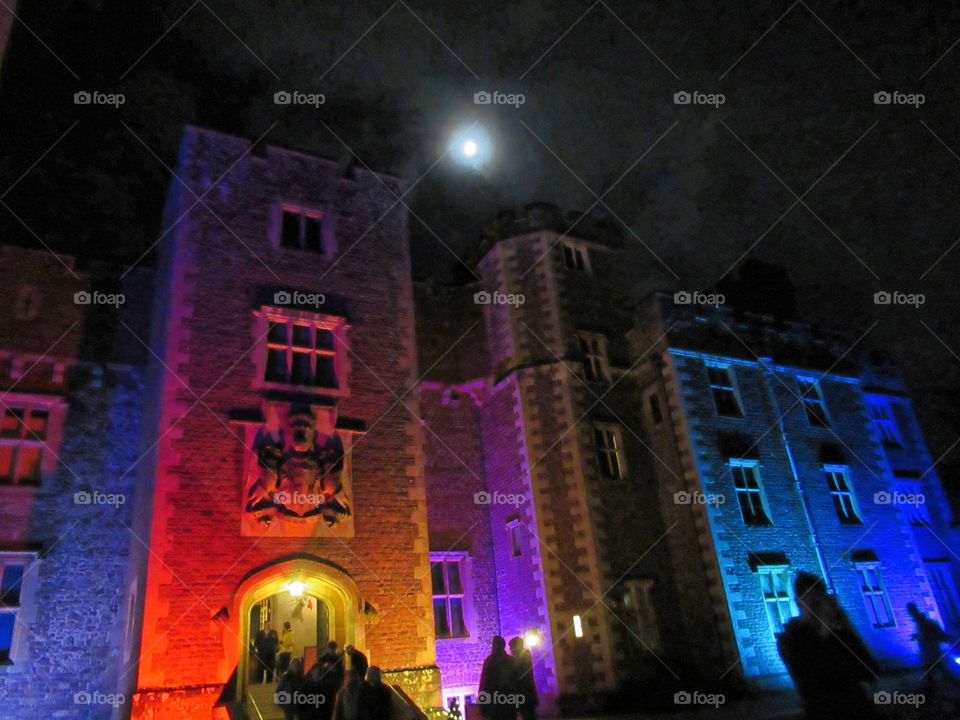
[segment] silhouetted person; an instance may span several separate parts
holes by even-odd
[[[350,669],[345,676],[345,684],[337,696],[334,714],[334,720],[361,720],[361,711],[360,700],[362,691],[363,681],[355,669]]]
[[[275,703],[282,708],[285,720],[293,720],[299,714],[296,700],[304,685],[304,677],[302,673],[300,660],[296,659],[291,662],[288,670],[281,676],[276,689]]]
[[[907,609],[916,626],[916,631],[912,637],[919,644],[921,670],[924,683],[924,693],[930,702],[942,685],[948,685],[952,679],[944,663],[944,654],[941,650],[941,645],[952,640],[943,630],[940,625],[920,611],[915,604],[911,602],[907,605]]]
[[[515,692],[523,696],[522,700],[518,709],[523,720],[534,720],[536,713],[536,708],[538,704],[538,696],[534,678],[531,653],[525,647],[523,639],[519,637],[515,637],[510,640],[510,652],[514,662],[515,679],[514,684]]]
[[[369,662],[366,655],[351,645],[346,645],[344,649],[344,653],[349,660],[350,669],[357,671],[361,679],[365,678],[369,666]]]
[[[327,642],[327,650],[320,659],[321,665],[328,663],[331,667],[329,671],[324,673],[324,677],[331,677],[332,682],[338,693],[343,684],[345,668],[344,669],[343,655],[338,652],[338,644],[334,641]]]
[[[382,683],[380,667],[370,666],[367,671],[366,682],[362,687],[360,700],[362,720],[393,720],[393,698],[390,689]]]
[[[327,697],[325,693],[326,689],[323,682],[322,667],[319,663],[315,663],[306,676],[302,688],[302,702],[299,708],[299,720],[328,720],[332,711],[334,696]]]
[[[267,624],[257,634],[253,644],[254,656],[256,664],[256,673],[255,682],[260,683],[272,681],[274,677],[273,670],[276,646],[273,642],[270,635],[271,631]]]
[[[293,636],[294,634],[289,621],[285,621],[279,639],[278,673],[283,674],[288,669],[293,651]]]
[[[492,650],[483,663],[480,681],[478,703],[482,715],[492,720],[515,720],[518,708],[507,702],[507,697],[516,692],[515,685],[516,672],[514,660],[505,652],[506,642],[502,636],[494,636],[491,645]]]
[[[778,639],[779,652],[795,683],[809,720],[859,719],[875,717],[875,707],[865,693],[861,684],[877,677],[878,665],[835,600],[828,595],[823,579],[808,573],[799,573],[794,588],[801,615],[790,621]]]
[[[264,650],[263,659],[268,671],[268,682],[274,681],[277,677],[275,670],[276,656],[279,645],[279,638],[276,630],[270,629],[267,633],[267,638],[264,645]]]

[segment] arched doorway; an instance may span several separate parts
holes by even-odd
[[[236,642],[228,651],[237,670],[237,699],[246,702],[256,669],[256,662],[250,651],[251,644],[265,621],[279,631],[286,620],[295,626],[294,657],[305,657],[308,665],[316,654],[322,654],[327,640],[334,640],[341,648],[348,644],[364,647],[363,607],[358,588],[350,576],[337,568],[315,560],[297,559],[278,562],[254,573],[241,583],[234,595],[234,618],[238,619]]]

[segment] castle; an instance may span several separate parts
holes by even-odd
[[[876,656],[892,670],[915,662],[908,601],[953,630],[960,629],[956,530],[908,396],[895,370],[856,344],[825,331],[724,307],[719,299],[655,293],[637,302],[615,232],[540,204],[500,217],[476,252],[473,283],[444,288],[412,282],[402,181],[396,178],[198,128],[187,128],[165,209],[156,270],[77,265],[71,258],[6,246],[0,249],[0,370],[4,375],[0,447],[0,693],[4,717],[222,718],[273,713],[271,685],[261,683],[252,644],[260,630],[292,622],[294,655],[312,661],[329,640],[362,648],[404,701],[424,709],[473,702],[491,636],[524,637],[532,649],[536,682],[545,709],[561,711],[665,688],[682,691],[725,686],[778,687],[787,683],[775,636],[797,611],[791,580],[801,570],[822,575]]]

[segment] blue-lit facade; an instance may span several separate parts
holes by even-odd
[[[672,485],[687,494],[669,515],[694,514],[705,573],[723,588],[715,620],[730,640],[730,659],[754,685],[778,685],[787,681],[775,637],[798,611],[791,584],[799,570],[822,575],[878,660],[890,669],[916,664],[915,627],[905,608],[911,602],[948,627],[956,627],[956,539],[943,491],[902,384],[892,369],[858,361],[864,354],[838,338],[815,334],[808,326],[784,324],[714,308],[675,307],[667,296],[654,296],[643,311],[648,334],[662,330],[657,374],[650,374],[645,397],[655,394],[670,411],[660,425],[670,424],[683,473]]]

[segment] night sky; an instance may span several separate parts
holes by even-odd
[[[4,242],[47,246],[80,256],[150,264],[183,124],[193,123],[402,175],[415,185],[409,196],[415,274],[450,281],[468,274],[461,264],[496,211],[539,200],[606,218],[622,228],[639,295],[651,288],[705,290],[741,274],[754,310],[783,310],[788,286],[768,266],[782,266],[795,288],[797,316],[839,325],[849,337],[892,353],[908,375],[941,473],[955,479],[960,462],[960,335],[956,279],[960,265],[960,128],[957,124],[960,6],[939,2],[661,2],[587,1],[322,3],[287,0],[174,0],[167,3],[23,0],[0,83],[0,236]],[[448,150],[452,131],[475,123],[489,134],[494,157],[481,169],[464,168]],[[273,95],[282,90],[325,95],[319,108],[278,106]],[[123,93],[121,107],[75,105],[74,92]],[[921,307],[875,305],[874,292],[923,293]],[[480,91],[523,94],[523,105],[476,105],[473,96]],[[720,105],[676,104],[676,92],[724,95]],[[899,93],[892,104],[876,104],[877,92]]]

